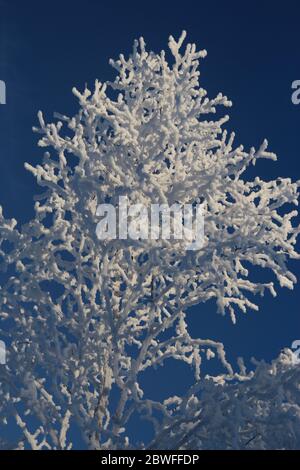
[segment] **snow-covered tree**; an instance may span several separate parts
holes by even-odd
[[[186,321],[187,308],[215,298],[218,313],[229,314],[235,324],[238,312],[258,308],[250,298],[267,290],[276,295],[273,282],[257,283],[248,277],[251,266],[265,268],[277,278],[279,285],[292,289],[297,279],[287,268],[288,258],[299,259],[295,246],[299,228],[291,223],[296,211],[286,212],[281,207],[287,203],[297,205],[299,183],[286,178],[264,181],[258,177],[250,181],[243,179],[244,170],[261,158],[275,160],[276,156],[268,151],[266,141],[256,150],[245,151],[242,146],[234,147],[234,137],[221,128],[229,118],[212,119],[218,105],[229,107],[231,102],[221,94],[210,100],[199,84],[199,60],[207,54],[189,43],[183,50],[184,32],[178,41],[170,37],[171,65],[163,50],[159,55],[146,50],[144,40],[135,41],[132,55],[110,62],[117,72],[116,81],[104,83],[96,81],[94,91],[72,89],[79,102],[79,113],[71,118],[58,114],[56,124],[47,124],[39,112],[39,146],[49,148],[39,166],[25,165],[43,189],[36,198],[34,219],[22,226],[1,216],[0,261],[3,283],[0,302],[1,334],[7,345],[7,364],[0,366],[1,435],[5,437],[8,428],[16,442],[1,442],[3,448],[72,449],[72,435],[79,433],[88,449],[144,448],[196,449],[219,448],[300,448],[299,366],[295,365],[291,351],[286,349],[271,365],[259,363],[248,373],[241,359],[237,371],[227,362],[223,344],[207,339],[195,338]],[[131,203],[154,204],[202,204],[205,221],[205,236],[202,248],[191,252],[172,240],[98,240],[96,230],[98,205],[107,202],[117,205],[119,196],[126,196]],[[172,396],[161,402],[147,398],[141,386],[139,376],[149,368],[162,367],[169,358],[184,362],[194,369],[195,383],[184,396]],[[127,431],[129,419],[138,414],[153,425],[153,441],[141,443]],[[224,371],[219,375],[202,376],[201,363],[217,356]]]

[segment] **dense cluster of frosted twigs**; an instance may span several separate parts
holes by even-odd
[[[267,148],[266,140],[257,150],[234,146],[234,137],[221,128],[229,117],[213,118],[218,106],[230,107],[230,101],[221,94],[210,100],[199,83],[199,60],[207,55],[205,51],[198,52],[194,44],[183,46],[185,32],[179,40],[169,39],[170,61],[163,50],[160,54],[146,51],[144,39],[135,42],[132,55],[110,62],[118,73],[113,83],[95,83],[94,92],[73,90],[79,101],[79,113],[73,118],[56,114],[56,124],[47,124],[39,112],[39,146],[49,148],[39,166],[25,165],[43,189],[36,198],[34,219],[21,227],[16,220],[6,220],[1,211],[0,262],[2,284],[0,301],[1,335],[7,346],[7,364],[0,366],[0,431],[2,448],[67,449],[83,446],[90,449],[141,448],[187,449],[300,448],[300,408],[299,369],[290,350],[284,350],[272,364],[258,363],[248,372],[240,359],[237,367],[228,363],[222,343],[194,336],[188,325],[188,307],[199,304],[199,315],[207,300],[214,299],[219,313],[229,314],[235,324],[240,312],[259,308],[253,302],[254,295],[269,291],[274,297],[276,284],[292,289],[297,279],[287,268],[287,260],[299,258],[294,246],[299,229],[292,222],[297,212],[282,210],[297,204],[299,183],[286,178],[264,181],[258,177],[250,181],[243,180],[243,172],[259,159],[277,159]],[[203,204],[205,220],[205,240],[201,250],[187,251],[178,240],[98,240],[95,234],[97,205],[105,202],[116,203],[120,195],[128,196],[130,203]],[[150,368],[163,367],[171,359],[184,362],[194,370],[195,384],[182,396],[173,396],[157,402],[142,389],[139,377]],[[151,423],[153,434],[151,442],[141,442],[141,431],[134,436],[127,429],[129,421],[137,415]],[[202,375],[202,362],[218,358],[223,371],[220,375]],[[268,283],[257,283],[249,276],[252,266],[266,269],[273,276]]]

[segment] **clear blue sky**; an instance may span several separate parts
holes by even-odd
[[[300,3],[295,1],[276,2],[270,1],[181,1],[106,1],[86,0],[82,2],[66,1],[0,0],[0,79],[5,80],[7,88],[7,104],[0,107],[0,204],[4,207],[5,215],[25,221],[33,215],[32,197],[37,189],[33,177],[22,167],[25,161],[33,163],[39,162],[43,151],[36,146],[37,138],[30,129],[37,123],[36,112],[42,108],[47,119],[51,120],[54,111],[70,114],[76,113],[77,103],[71,92],[73,85],[82,90],[86,82],[92,87],[96,77],[102,81],[113,78],[113,71],[107,61],[122,52],[126,55],[130,52],[133,39],[143,35],[149,48],[157,52],[166,47],[169,34],[178,36],[183,29],[187,30],[189,40],[208,50],[208,56],[202,63],[202,84],[211,97],[220,91],[233,100],[228,129],[236,131],[237,143],[243,143],[246,148],[259,145],[265,136],[269,141],[270,149],[279,155],[278,163],[261,162],[254,168],[263,177],[289,176],[300,180],[300,107],[291,103],[291,82],[300,78]],[[300,284],[293,291],[279,290],[276,300],[267,294],[265,298],[257,298],[261,311],[239,314],[236,326],[232,325],[230,318],[217,315],[214,303],[194,307],[190,313],[190,322],[194,336],[208,337],[223,341],[230,357],[243,356],[248,360],[251,356],[270,360],[295,339],[300,339],[300,318],[299,314]],[[172,391],[180,393],[183,389],[182,375],[189,380],[189,373],[183,368],[170,364],[167,370],[156,372],[144,379],[150,390],[160,398]],[[291,263],[294,272],[300,278],[300,263]]]

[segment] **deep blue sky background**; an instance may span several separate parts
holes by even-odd
[[[108,63],[110,57],[116,58],[120,52],[128,56],[134,39],[143,34],[148,47],[155,51],[166,48],[169,33],[177,37],[183,29],[187,30],[189,40],[208,50],[208,56],[202,63],[202,86],[207,89],[210,97],[221,91],[235,103],[229,111],[231,118],[227,129],[236,131],[237,143],[243,143],[246,148],[259,145],[265,136],[269,141],[269,148],[279,155],[278,163],[260,162],[255,168],[262,177],[290,176],[300,180],[300,107],[291,103],[291,82],[300,78],[300,2],[246,1],[160,1],[105,1],[87,0],[80,2],[62,0],[42,1],[0,0],[0,79],[5,80],[7,88],[7,104],[0,107],[0,201],[6,217],[13,217],[26,222],[33,214],[32,198],[37,188],[32,176],[24,170],[24,161],[35,163],[40,161],[43,151],[36,146],[37,138],[30,129],[37,123],[36,113],[41,108],[49,121],[55,110],[69,115],[76,112],[77,102],[71,91],[73,86],[83,90],[86,81],[91,88],[96,77],[103,81],[113,78],[114,73]],[[293,340],[300,338],[300,319],[299,315],[300,283],[294,290],[280,289],[275,300],[268,293],[264,299],[258,298],[261,311],[238,315],[237,325],[233,326],[229,317],[217,316],[214,303],[194,307],[190,313],[190,322],[194,336],[208,337],[223,341],[230,357],[243,356],[248,360],[252,356],[269,360],[275,357],[283,347],[290,346]],[[189,374],[182,368],[172,364],[165,370],[144,378],[153,397],[160,398],[172,391],[180,393]],[[294,272],[300,277],[300,263],[291,263]]]

